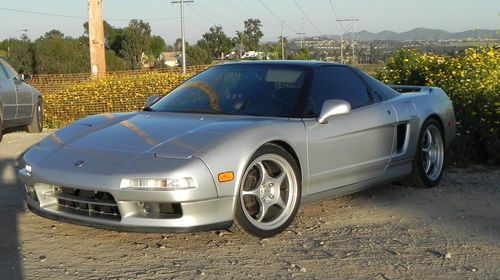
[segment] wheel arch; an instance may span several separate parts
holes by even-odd
[[[436,120],[439,125],[439,128],[441,132],[442,137],[444,142],[446,141],[445,137],[446,137],[445,133],[444,128],[445,127],[441,118],[439,115],[434,113],[435,114],[431,114],[428,116],[426,118],[422,123],[421,127],[422,127],[424,123],[431,119]]]
[[[299,174],[302,178],[302,168],[301,163],[297,154],[290,144],[282,140],[275,140],[273,141],[267,142],[267,143],[263,145],[269,144],[273,144],[278,146],[284,149],[285,150],[292,156],[296,163],[299,169]]]

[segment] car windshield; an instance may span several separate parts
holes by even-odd
[[[197,75],[185,82],[154,104],[147,110],[156,111],[191,113],[245,115],[279,117],[292,117],[300,110],[300,106],[306,72],[305,67],[286,65],[260,64],[238,64],[232,65],[228,64],[211,68]]]

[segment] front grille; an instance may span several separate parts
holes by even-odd
[[[54,187],[54,190],[49,192],[45,192],[44,195],[52,196],[57,199],[57,210],[59,211],[78,215],[108,219],[117,220],[121,218],[116,202],[111,194],[106,192],[77,189],[62,187]]]

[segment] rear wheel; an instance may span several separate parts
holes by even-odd
[[[233,225],[233,229],[261,238],[270,237],[275,235],[285,230],[292,222],[297,212],[300,203],[301,193],[301,180],[298,166],[293,157],[285,150],[278,146],[270,144],[266,144],[255,153],[250,160],[248,165],[245,170],[239,189],[236,205],[235,220]]]
[[[35,108],[31,124],[27,125],[27,129],[29,133],[38,133],[42,132],[43,128],[43,121],[44,117],[43,112],[43,105],[41,100],[39,100]]]
[[[443,135],[440,125],[435,119],[428,119],[423,125],[419,136],[416,154],[413,163],[413,167],[412,174],[407,179],[406,183],[414,187],[427,188],[436,186],[440,181],[442,177],[444,169],[444,163],[445,157]]]

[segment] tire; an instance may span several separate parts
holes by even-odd
[[[28,132],[31,133],[38,133],[42,132],[43,128],[43,122],[44,118],[43,109],[43,104],[41,100],[38,100],[37,104],[34,110],[32,121],[27,127]]]
[[[407,178],[405,183],[413,187],[424,188],[429,188],[438,185],[442,177],[444,169],[445,155],[443,134],[440,123],[434,119],[427,119],[424,123],[419,135],[416,153],[413,163],[412,171],[411,175]]]
[[[282,232],[291,224],[299,208],[301,196],[301,180],[300,171],[297,164],[292,156],[285,149],[273,144],[266,144],[257,150],[250,159],[240,183],[236,202],[235,219],[230,230],[245,233],[260,238],[265,238],[273,236]]]

